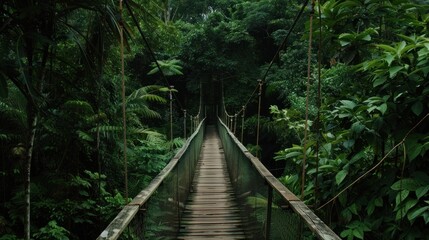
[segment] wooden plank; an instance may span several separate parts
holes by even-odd
[[[201,158],[198,164],[194,177],[192,189],[185,207],[181,221],[181,226],[178,239],[246,239],[243,228],[243,224],[238,206],[233,189],[230,182],[224,155],[219,151],[221,143],[214,129],[207,128],[207,134],[201,154]]]

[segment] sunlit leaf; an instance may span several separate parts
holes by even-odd
[[[341,183],[345,178],[348,174],[348,171],[346,170],[341,170],[341,171],[337,173],[335,178],[336,180],[336,184],[338,185],[342,184]]]
[[[402,66],[395,66],[390,68],[389,69],[389,76],[390,78],[394,78],[400,70],[401,71],[404,67]]]
[[[345,108],[353,110],[351,109],[354,109],[356,107],[356,103],[352,102],[354,101],[348,100],[342,100],[340,101]]]
[[[425,185],[427,186],[418,187],[420,188],[416,189],[416,195],[418,199],[419,199],[425,195],[429,190],[429,185]]]
[[[387,77],[383,76],[382,76],[375,78],[375,79],[373,83],[373,87],[375,87],[379,86],[383,84],[387,81]]]
[[[407,216],[408,220],[410,220],[410,221],[420,216],[425,212],[428,211],[429,207],[429,206],[427,206],[419,208],[414,211],[409,212]]]

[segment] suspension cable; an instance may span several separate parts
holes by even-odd
[[[302,15],[309,2],[309,0],[305,0],[302,5],[300,10],[296,16],[295,17],[294,21],[282,43],[277,50],[277,51],[270,62],[269,66],[268,67],[263,76],[262,81],[263,83],[267,83],[269,81],[266,81],[267,76],[273,65],[275,60],[279,55],[281,51],[282,50],[286,50],[286,44],[288,41],[291,34]],[[250,102],[257,92],[259,88],[258,84],[252,93],[249,97],[244,105],[246,107]],[[237,113],[239,114],[241,110]]]
[[[318,7],[319,27],[318,60],[318,74],[317,107],[317,116],[315,124],[316,132],[317,130],[316,147],[316,169],[315,186],[314,190],[315,206],[317,208],[319,202],[318,199],[319,184],[318,180],[319,170],[319,152],[321,136],[321,128],[320,130],[321,124],[320,120],[321,114],[321,72],[322,50],[322,25],[321,2],[322,1],[318,0]]]
[[[286,44],[293,30],[304,11],[309,2],[309,0],[306,0],[303,4],[299,12],[296,16],[292,25],[282,43],[279,47],[276,53],[270,63],[262,79],[262,81],[265,81],[268,74],[273,64],[275,59],[279,56],[281,50],[286,47]]]
[[[145,44],[148,49],[149,53],[156,65],[166,85],[166,86],[170,86],[170,84],[165,75],[162,69],[157,60],[153,50],[150,45],[141,28],[127,0],[121,0],[121,2],[124,1],[125,3],[125,5],[129,13],[143,40]],[[185,109],[184,108],[174,91],[173,94],[176,99],[176,101],[181,109]]]
[[[125,186],[125,195],[126,203],[128,203],[128,173],[127,150],[127,132],[126,117],[125,84],[125,74],[124,51],[124,33],[123,4],[123,0],[119,0],[120,26],[120,47],[121,67],[121,71],[122,93],[122,100],[123,134],[123,152],[124,164]]]
[[[305,123],[304,131],[303,148],[303,156],[302,167],[301,188],[301,200],[303,200],[305,196],[304,190],[306,174],[306,168],[307,152],[308,136],[309,106],[310,81],[311,77],[311,60],[312,46],[313,18],[314,12],[315,0],[312,1],[310,16],[309,37],[308,55],[307,70],[307,79],[306,88],[307,86],[306,95],[306,100]]]
[[[418,127],[428,118],[429,118],[429,113],[422,117],[419,121],[419,122],[414,125],[405,135],[400,142],[393,146],[391,150],[385,154],[381,160],[379,161],[372,167],[343,189],[328,201],[315,210],[319,210],[323,208],[340,196],[344,192],[349,189],[364,178],[370,173],[376,169],[386,160],[388,156],[392,153],[400,146],[405,143],[411,133]]]
[[[258,94],[259,98],[258,103],[258,107],[257,124],[257,128],[256,143],[257,151],[257,155],[260,155],[259,154],[259,140],[260,128],[260,124],[261,106],[262,88],[263,83],[261,79],[259,79],[258,82],[259,86],[259,90]],[[260,156],[256,156],[258,157]]]

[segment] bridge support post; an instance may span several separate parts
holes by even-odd
[[[244,125],[245,109],[246,109],[244,105],[242,108],[242,114],[241,119],[242,117],[241,126],[241,141],[243,144],[244,129]]]
[[[187,130],[186,132],[187,128],[186,130],[187,124],[186,125],[187,115],[187,111],[186,109],[182,110],[184,111],[184,138],[186,141],[187,137]]]
[[[236,134],[237,120],[237,114],[235,114],[234,117],[234,123],[233,132],[235,136]]]
[[[266,240],[270,239],[271,226],[272,212],[273,193],[273,188],[267,182],[268,190],[267,209],[266,217],[265,234],[265,238]]]

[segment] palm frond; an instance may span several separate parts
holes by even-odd
[[[181,63],[180,60],[175,59],[172,59],[168,60],[164,60],[166,61],[158,60],[157,61],[157,62],[162,71],[165,76],[172,76],[179,75],[183,75]],[[152,75],[159,72],[159,69],[156,63],[154,61],[150,66],[154,68],[148,72],[148,75]]]
[[[146,106],[144,106],[137,104],[130,104],[128,105],[127,106],[127,113],[132,113],[137,114],[142,118],[161,118],[161,115],[157,112],[153,110]]]

